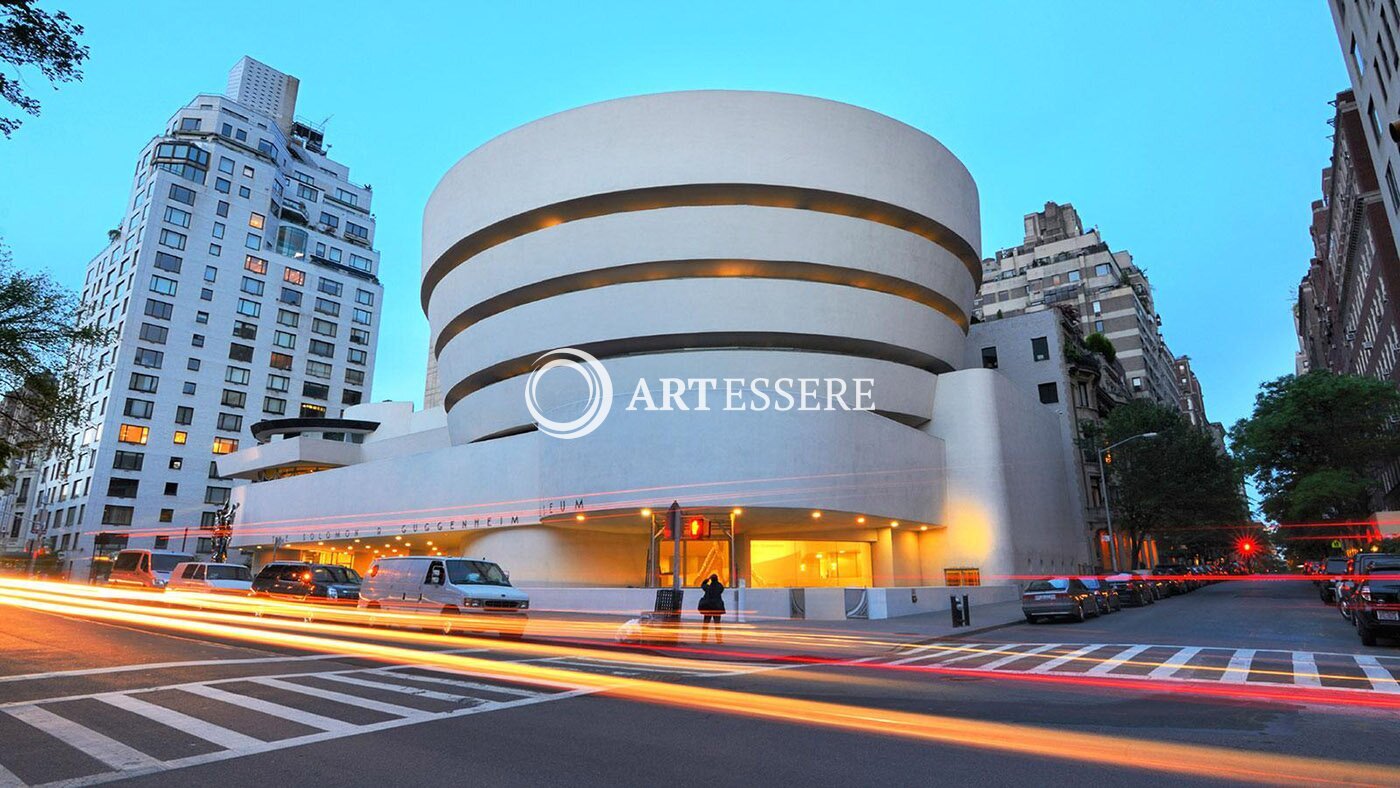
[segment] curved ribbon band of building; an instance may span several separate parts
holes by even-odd
[[[878,113],[818,98],[761,92],[697,91],[622,98],[559,113],[507,132],[471,152],[446,173],[426,205],[423,229],[423,298],[442,403],[416,413],[409,402],[348,407],[343,417],[379,426],[350,440],[306,430],[221,458],[221,473],[260,482],[240,488],[234,543],[263,560],[308,554],[360,567],[393,551],[487,556],[549,607],[593,608],[636,605],[650,586],[670,586],[676,570],[689,587],[712,573],[753,590],[746,604],[761,614],[788,615],[795,588],[809,589],[811,613],[893,615],[929,609],[940,597],[917,590],[980,583],[980,594],[1010,593],[1012,575],[1078,571],[1089,561],[1082,516],[1070,499],[1061,425],[1051,414],[993,369],[964,369],[969,318],[981,274],[977,188],[965,167],[932,136]],[[597,382],[559,367],[535,374],[540,357],[564,347],[595,357],[611,385],[611,401],[599,408]],[[678,568],[663,514],[674,500],[688,522]],[[562,440],[544,424],[576,423],[585,411],[606,416],[587,433]]]

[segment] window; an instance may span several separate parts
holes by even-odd
[[[220,217],[227,218],[229,214],[230,204],[225,201],[218,201],[216,209],[216,214]]]
[[[363,385],[364,381],[364,372],[361,370],[346,369],[344,376],[345,382],[350,385]]]
[[[357,324],[368,325],[371,323],[371,312],[365,309],[355,308],[352,313],[352,322]]]
[[[996,347],[982,347],[981,355],[983,368],[990,369],[998,369],[998,360]]]
[[[170,320],[173,313],[173,305],[167,302],[163,302],[153,299],[148,299],[146,303],[145,310],[146,315],[157,319]]]
[[[319,278],[318,283],[318,291],[337,297],[341,296],[343,292],[343,284],[334,280],[323,278]]]
[[[293,358],[291,355],[280,353],[273,351],[270,356],[270,366],[276,369],[287,370],[292,370]]]
[[[300,292],[284,286],[281,290],[278,301],[290,305],[297,306],[301,305],[303,296]]]
[[[1400,184],[1398,184],[1391,165],[1387,164],[1385,176],[1386,184],[1392,200],[1392,204],[1400,207]]]
[[[1044,404],[1053,404],[1059,401],[1057,388],[1057,384],[1053,382],[1039,384],[1038,389],[1040,402]]]
[[[182,258],[163,252],[157,251],[155,255],[154,266],[159,269],[178,274],[181,270]]]
[[[156,393],[159,379],[156,376],[133,372],[130,378],[129,389],[149,393]]]
[[[208,288],[202,288],[200,292],[200,299],[206,301],[212,301],[214,293],[212,289]]]
[[[243,176],[247,178],[253,178],[255,174],[255,171],[253,167],[245,165],[242,171]]]
[[[238,313],[246,316],[255,318],[260,316],[260,303],[246,299],[240,298],[238,302],[237,311]]]
[[[360,289],[357,289],[355,299],[356,303],[366,306],[373,306],[374,302],[374,295],[372,292]]]
[[[316,189],[304,184],[298,184],[297,189],[297,194],[300,198],[311,201],[317,201],[319,197],[319,193]]]
[[[362,397],[362,393],[355,390],[345,390],[342,395],[342,404],[347,405],[355,405],[360,404]]]
[[[339,201],[347,204],[353,206],[357,205],[358,195],[354,193],[341,188],[336,188],[336,199]]]
[[[175,424],[180,425],[188,425],[192,424],[194,413],[194,409],[189,406],[177,406],[175,417]]]
[[[251,345],[245,345],[238,343],[230,343],[230,345],[228,357],[233,360],[244,362],[252,362],[254,349]]]
[[[333,357],[335,348],[334,344],[319,340],[314,339],[310,340],[308,352],[313,355],[324,357]]]
[[[233,438],[217,437],[214,439],[212,451],[216,454],[226,454],[234,452],[238,450],[239,441]]]
[[[264,229],[265,219],[264,215],[252,211],[248,222],[249,226],[258,229]]]
[[[352,222],[347,221],[345,227],[345,234],[348,239],[362,241],[360,242],[368,243],[369,232],[367,228],[356,224]]]
[[[338,316],[340,312],[340,304],[336,302],[321,298],[315,298],[315,310],[332,316]]]
[[[1095,266],[1094,271],[1094,276],[1105,276],[1111,274],[1111,265],[1108,263],[1102,263]]]
[[[262,275],[266,275],[268,262],[264,259],[251,255],[245,255],[245,269],[254,273]]]
[[[291,267],[284,269],[284,281],[297,286],[303,286],[305,281],[305,272]]]
[[[139,337],[141,341],[149,342],[155,344],[166,344],[168,337],[168,329],[165,327],[148,323],[142,323],[141,325]]]
[[[369,345],[369,332],[362,329],[351,328],[349,340],[352,344],[365,345]]]
[[[1049,354],[1048,337],[1034,337],[1031,341],[1033,358],[1036,362],[1049,360]]]
[[[238,408],[243,408],[246,401],[246,393],[242,391],[223,389],[221,399],[221,404],[227,407]]]
[[[233,174],[234,170],[234,162],[231,158],[225,157],[221,157],[218,163],[217,167],[220,172],[227,174]]]
[[[208,312],[200,311],[196,315],[196,323],[201,324],[207,324],[208,322],[209,316]]]
[[[302,394],[307,397],[324,400],[329,398],[329,387],[323,384],[308,382],[304,382]]]
[[[157,275],[152,275],[150,283],[150,290],[159,294],[169,296],[175,296],[177,292],[178,284],[176,280],[171,279]]]
[[[164,213],[164,221],[171,224],[184,228],[188,228],[191,220],[191,213],[171,206],[166,206]]]
[[[144,454],[140,452],[134,452],[119,450],[114,453],[113,469],[136,471],[142,470],[144,459]]]
[[[350,266],[355,269],[367,272],[371,271],[372,267],[372,261],[368,258],[353,254],[350,254]],[[332,259],[336,260],[336,253],[340,250],[332,249]]]
[[[242,428],[242,416],[234,414],[220,413],[218,417],[217,427],[220,431],[239,432]]]
[[[244,276],[242,278],[240,288],[242,292],[257,296],[263,295],[265,285],[263,281],[252,277]]]
[[[196,193],[191,189],[175,184],[171,184],[168,193],[169,199],[188,205],[194,205],[196,197]]]
[[[115,478],[110,478],[107,493],[107,497],[130,498],[136,498],[139,485],[139,481],[135,479]]]
[[[277,324],[295,328],[299,323],[299,314],[295,312],[279,308],[277,316]]]
[[[123,413],[126,416],[134,418],[147,419],[151,418],[153,411],[153,401],[130,398],[126,398]]]
[[[205,336],[201,334],[194,334],[191,338],[191,345],[197,348],[204,347],[205,343]],[[204,323],[208,321],[200,321]],[[199,314],[205,314],[204,312]]]
[[[216,191],[220,193],[227,194],[231,192],[231,181],[223,178],[216,178],[215,187]]]
[[[1142,391],[1143,387],[1142,378],[1140,377],[1133,377],[1131,383],[1133,391]]]
[[[336,216],[327,212],[322,212],[319,219],[319,223],[333,230],[339,227],[339,218]]]
[[[213,266],[206,266],[203,276],[204,281],[211,283],[213,283],[217,280],[218,269]]]
[[[105,505],[103,511],[102,524],[107,525],[130,526],[132,522],[135,507],[127,506]]]
[[[121,424],[119,428],[118,441],[125,443],[144,445],[147,443],[149,434],[149,427],[139,425],[127,424]]]
[[[306,373],[309,377],[330,380],[332,372],[332,366],[326,363],[309,360],[306,361]]]
[[[278,228],[278,232],[275,247],[279,253],[297,259],[303,259],[306,255],[308,235],[303,229],[287,225],[283,225]]]
[[[1097,333],[1103,333],[1104,329],[1104,320],[1095,320],[1093,324],[1094,326],[1094,331]]]
[[[366,359],[367,355],[365,351],[353,348],[350,348],[347,352],[347,361],[350,363],[362,365],[366,363]]]
[[[208,486],[206,490],[204,501],[207,504],[222,505],[228,501],[231,488],[225,487],[218,487]],[[227,439],[215,439],[216,446],[218,445],[218,441]],[[216,448],[216,453],[229,453],[229,451],[218,452]]]
[[[169,461],[169,469],[174,470],[181,470],[183,461],[181,457],[171,457]]]
[[[173,516],[174,510],[172,509],[164,508],[159,510],[159,522],[169,523],[173,521]],[[195,568],[192,564],[191,566],[187,567],[186,571],[189,571]]]
[[[305,418],[324,418],[326,411],[325,406],[308,403],[302,403],[300,407],[300,417]]]
[[[1361,52],[1356,38],[1353,36],[1351,40],[1349,50],[1352,62],[1357,72],[1359,82],[1361,77],[1364,77],[1365,70],[1364,67],[1364,57]]]
[[[158,351],[146,348],[138,348],[135,353],[134,358],[134,364],[138,366],[159,369],[163,363],[163,353]]]
[[[295,334],[283,331],[275,331],[274,334],[273,344],[278,347],[288,349],[295,349],[296,339]]]
[[[255,340],[257,335],[257,325],[244,321],[235,321],[233,332],[233,336],[244,339]]]
[[[1091,310],[1095,315],[1102,314],[1102,306],[1100,301],[1093,301],[1091,305]]]
[[[159,244],[178,250],[184,250],[186,246],[187,236],[172,230],[162,229],[159,236]]]
[[[335,337],[339,326],[334,322],[316,318],[312,324],[312,332],[324,336]]]
[[[287,392],[289,389],[290,377],[275,375],[269,375],[268,380],[267,388],[272,391],[281,392]]]
[[[245,237],[245,248],[253,250],[260,250],[262,245],[262,239],[261,235],[253,233],[247,233]]]
[[[230,366],[226,370],[226,382],[232,383],[238,385],[247,385],[250,379],[250,369]]]
[[[196,383],[187,381],[183,385],[183,393],[186,395],[195,395],[197,387]]]
[[[269,396],[265,398],[263,408],[264,412],[275,415],[284,415],[286,408],[286,400]]]

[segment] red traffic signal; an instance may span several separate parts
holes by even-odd
[[[1240,553],[1247,555],[1252,553],[1256,548],[1255,544],[1252,540],[1244,539],[1238,543],[1238,549]]]
[[[684,524],[683,531],[684,538],[689,539],[704,539],[709,537],[709,523],[704,517],[691,517],[686,520]]]

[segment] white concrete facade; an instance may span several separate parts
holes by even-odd
[[[649,561],[653,513],[677,500],[685,511],[734,524],[733,576],[754,587],[801,586],[758,556],[774,544],[819,543],[861,566],[837,577],[805,559],[791,571],[821,573],[826,586],[924,587],[945,585],[947,569],[975,570],[988,585],[1027,573],[1075,571],[1087,558],[1056,417],[995,371],[963,368],[968,318],[981,270],[978,195],[970,174],[946,148],[915,128],[857,107],[802,96],[735,91],[701,91],[626,98],[560,113],[504,134],[469,154],[448,172],[428,202],[424,222],[424,302],[444,407],[409,416],[400,402],[349,407],[344,416],[381,425],[324,471],[242,487],[234,541],[263,559],[297,550],[361,565],[377,550],[447,551],[492,557],[525,587],[640,587],[655,581]],[[539,355],[565,346],[598,356],[613,384],[612,412],[594,433],[569,441],[538,431],[525,405],[526,380]],[[741,401],[783,377],[871,381],[872,409],[727,410],[722,390],[701,410],[695,389],[685,410],[628,409],[640,380],[655,388],[666,378],[736,379]],[[221,458],[221,472],[244,478],[327,455],[320,439],[303,434]],[[571,418],[587,396],[577,379],[540,377],[540,405],[550,418]],[[912,611],[911,604],[872,600],[872,609]]]

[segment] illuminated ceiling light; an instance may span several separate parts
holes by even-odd
[[[581,521],[579,522],[586,520],[585,515],[581,514],[577,514],[575,517],[576,521]]]
[[[320,545],[324,545],[324,541],[318,541],[317,544]]]
[[[427,540],[426,544],[431,546],[432,545],[435,543],[431,540]]]
[[[361,542],[361,539],[357,538],[353,540],[357,543]]]
[[[811,517],[814,519],[820,519],[822,516],[822,512],[818,511],[811,512]]]
[[[899,526],[899,522],[897,521],[891,521],[890,523],[890,527],[893,528],[898,528]]]
[[[732,510],[731,515],[738,516],[743,514],[743,508],[736,508]]]
[[[921,526],[920,527],[920,531],[925,531],[929,530],[927,525],[923,525]]]
[[[857,524],[863,524],[866,522],[866,518],[863,516],[858,516],[856,520]]]
[[[643,508],[640,513],[642,517],[648,517],[652,516],[652,510],[649,508]]]
[[[402,536],[395,536],[395,540],[398,541],[402,541]]]

